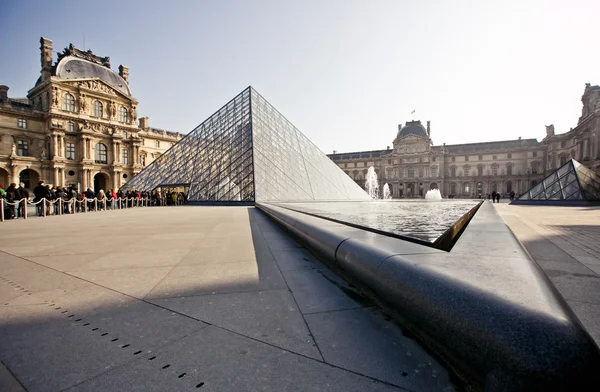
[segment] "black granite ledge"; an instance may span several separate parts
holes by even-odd
[[[256,205],[326,262],[373,298],[425,344],[443,357],[463,377],[474,385],[482,385],[486,391],[596,391],[600,385],[600,350],[546,276],[530,257],[489,202],[485,202],[481,206],[451,251],[447,252],[346,226],[265,203]]]

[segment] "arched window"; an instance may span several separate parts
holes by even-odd
[[[97,100],[95,100],[93,104],[93,112],[95,117],[100,117],[100,119],[103,115],[103,106],[101,102]]]
[[[62,109],[69,112],[75,112],[75,101],[74,96],[68,93],[64,95],[63,100],[63,107]]]
[[[120,106],[119,111],[119,121],[124,123],[127,122],[128,118],[128,115],[126,107]]]
[[[95,147],[95,163],[99,163],[106,164],[107,162],[107,146],[101,143],[97,143]]]

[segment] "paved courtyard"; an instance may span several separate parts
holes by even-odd
[[[533,258],[544,271],[597,343],[600,346],[600,207],[515,206],[502,203],[494,206]]]
[[[127,210],[11,221],[0,224],[0,361],[0,391],[62,391],[182,391],[191,390],[214,391],[447,391],[455,389],[445,368],[360,293],[319,262],[256,209],[249,207],[164,207]]]

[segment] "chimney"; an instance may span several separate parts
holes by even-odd
[[[129,68],[123,65],[120,65],[119,68],[119,74],[128,84]]]
[[[522,140],[522,137],[520,136],[519,135],[518,140]]]
[[[390,150],[390,146],[387,146],[387,150]]]
[[[143,117],[139,118],[139,127],[143,129],[147,129],[148,127],[148,123],[149,117],[145,116],[147,117]]]
[[[427,136],[430,137],[430,121],[427,121]]]
[[[0,103],[7,103],[8,101],[8,97],[7,93],[9,89],[9,87],[4,85],[0,85]]]
[[[41,36],[40,40],[41,62],[41,77],[42,81],[46,81],[50,78],[52,69],[52,41]]]

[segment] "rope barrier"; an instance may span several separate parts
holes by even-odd
[[[67,199],[60,198],[53,200],[43,198],[37,201],[31,201],[25,198],[11,202],[5,199],[0,199],[0,222],[4,222],[6,218],[5,213],[5,208],[12,208],[15,220],[19,215],[24,219],[28,219],[28,213],[27,209],[28,205],[37,206],[38,212],[38,216],[45,217],[49,215],[48,210],[52,205],[54,208],[54,215],[75,214],[82,211],[86,213],[90,211],[98,211],[98,204],[102,205],[102,211],[106,211],[108,203],[112,203],[108,210],[125,209],[136,207],[165,206],[163,199],[156,199],[156,206],[151,203],[152,198],[138,198],[134,197],[112,198],[105,197],[101,199],[83,197],[80,201],[75,198]],[[23,208],[20,214],[19,207]],[[93,209],[89,208],[93,205]]]

